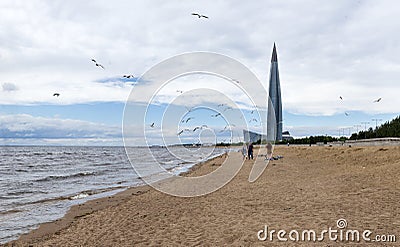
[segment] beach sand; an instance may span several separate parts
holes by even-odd
[[[6,245],[25,246],[209,246],[337,246],[375,246],[379,243],[330,241],[327,235],[322,242],[279,242],[275,234],[272,241],[259,241],[256,234],[267,225],[269,229],[290,231],[312,229],[318,233],[329,227],[337,229],[337,220],[342,218],[347,220],[347,228],[362,231],[368,229],[372,231],[371,238],[378,234],[396,234],[397,243],[385,243],[389,246],[397,246],[400,242],[400,147],[335,147],[279,146],[274,149],[274,155],[283,155],[282,159],[270,162],[261,177],[253,183],[247,182],[253,161],[247,161],[234,179],[224,187],[213,193],[201,197],[183,198],[167,195],[146,186],[130,189],[114,196],[95,200],[72,208],[64,218],[52,223],[44,224],[38,229]],[[219,167],[225,158],[219,157],[194,168],[187,176],[197,176],[206,174]],[[236,152],[229,154],[241,163],[241,154]]]

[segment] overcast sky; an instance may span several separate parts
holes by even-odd
[[[289,129],[294,136],[325,134],[338,135],[339,128],[354,128],[344,132],[354,131],[361,122],[369,121],[374,128],[376,123],[370,119],[389,120],[398,114],[400,106],[400,82],[400,1],[339,0],[335,1],[188,1],[53,1],[31,1],[1,0],[0,8],[0,144],[83,144],[121,144],[121,127],[124,104],[133,86],[147,82],[136,80],[154,65],[178,54],[196,51],[209,51],[229,56],[247,66],[267,88],[272,47],[275,41],[277,46],[284,112],[284,129]],[[208,19],[191,16],[192,12],[208,15]],[[92,62],[92,58],[104,66],[104,70]],[[135,77],[127,79],[121,76],[130,74]],[[52,96],[55,92],[60,93],[59,97]],[[378,103],[372,102],[379,98],[383,99]]]

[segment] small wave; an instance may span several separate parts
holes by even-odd
[[[16,213],[23,212],[23,210],[15,209],[10,209],[12,210],[0,211],[0,215],[4,215]]]
[[[82,199],[85,198],[89,196],[89,194],[85,193],[80,193],[80,194],[70,197],[71,201],[72,200]]]
[[[28,191],[15,191],[13,192],[8,192],[7,195],[10,196],[16,196],[26,194],[32,194],[36,192]]]
[[[80,172],[78,173],[67,175],[51,175],[44,178],[41,178],[34,181],[37,182],[43,182],[55,180],[64,180],[72,178],[81,177],[97,175],[96,174],[95,172]]]

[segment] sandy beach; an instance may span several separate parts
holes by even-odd
[[[391,234],[396,235],[396,242],[382,244],[382,246],[396,246],[400,241],[400,179],[400,147],[339,147],[277,146],[274,151],[274,155],[282,155],[283,159],[271,161],[261,177],[255,183],[249,183],[248,178],[253,161],[246,161],[242,169],[230,183],[213,193],[201,197],[183,198],[167,195],[153,189],[148,186],[133,188],[111,197],[94,200],[72,208],[65,217],[55,222],[41,225],[39,229],[22,236],[19,240],[6,244],[6,246],[201,246],[344,246],[375,246],[382,243],[368,243],[361,239],[359,242],[333,241],[326,236],[321,242],[303,241],[279,241],[274,234],[272,240],[259,241],[258,232],[267,225],[269,229],[289,231],[311,229],[318,233],[330,227],[337,229],[337,220],[344,218],[347,222],[347,229],[354,229],[361,232],[367,229],[371,230],[370,239],[378,235]],[[187,176],[198,176],[206,174],[219,167],[225,158],[219,157],[194,168]],[[228,155],[234,156],[237,162],[241,161],[241,154],[236,152]]]

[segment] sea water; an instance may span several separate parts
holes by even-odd
[[[151,152],[146,152],[147,147],[136,147],[128,148],[130,153],[138,154],[128,158],[124,147],[82,147],[26,146],[0,146],[0,243],[4,243],[17,238],[22,234],[38,227],[40,223],[53,221],[63,216],[71,206],[96,198],[112,195],[129,187],[143,185],[143,182],[135,172],[130,162],[135,163],[148,163],[155,162],[153,157],[167,170],[177,174],[184,172],[197,163],[201,162],[224,153],[226,149],[217,148],[175,147],[150,147]]]

